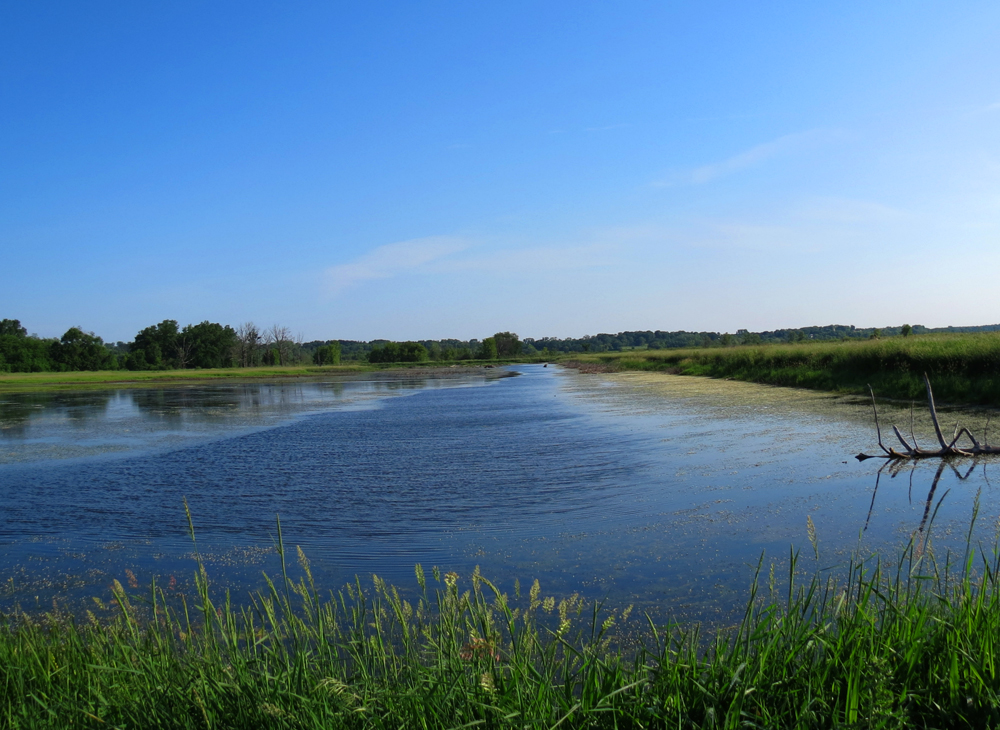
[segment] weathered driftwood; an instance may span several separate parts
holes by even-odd
[[[860,453],[855,457],[860,461],[872,458],[883,458],[893,460],[902,460],[959,456],[966,457],[1000,454],[1000,447],[988,445],[987,433],[984,429],[983,443],[980,443],[968,428],[956,426],[956,430],[951,441],[947,442],[943,435],[936,411],[933,394],[929,379],[925,373],[924,377],[927,393],[930,413],[936,436],[940,445],[940,449],[924,449],[919,447],[911,429],[912,447],[894,424],[892,429],[904,450],[900,451],[883,446],[874,393],[869,384],[869,391],[871,395],[879,446],[885,453],[871,455]],[[971,446],[959,446],[958,442],[964,435],[971,442]]]

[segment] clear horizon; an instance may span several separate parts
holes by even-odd
[[[1000,6],[983,2],[908,7],[847,3],[826,7],[724,3],[679,5],[389,3],[348,7],[309,3],[282,8],[226,2],[155,7],[7,4],[0,13],[0,313],[49,338],[77,325],[110,341],[130,341],[138,330],[161,321],[283,324],[308,340],[482,338],[500,330],[535,338],[646,330],[759,331],[831,324],[965,326],[1000,322],[1000,53]]]

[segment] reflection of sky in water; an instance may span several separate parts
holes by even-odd
[[[370,380],[304,381],[197,385],[99,391],[24,393],[0,393],[0,464],[40,460],[76,458],[141,450],[179,448],[188,444],[260,428],[267,428],[286,420],[322,410],[373,407],[380,398],[444,384],[451,386],[484,382],[481,375],[459,374],[437,377],[394,377]]]
[[[102,584],[125,565],[143,576],[190,573],[182,500],[187,497],[214,576],[227,585],[257,585],[260,568],[273,569],[274,514],[280,514],[287,543],[305,548],[318,577],[332,587],[358,573],[376,572],[398,583],[411,584],[414,562],[466,571],[475,566],[504,583],[540,577],[550,591],[583,591],[668,614],[724,619],[741,601],[759,555],[785,560],[791,543],[803,548],[804,568],[817,567],[806,537],[806,516],[815,522],[820,543],[820,568],[835,565],[852,551],[894,550],[919,530],[937,463],[884,474],[872,501],[878,463],[854,461],[853,454],[875,447],[869,404],[862,400],[748,384],[661,375],[592,375],[526,365],[521,376],[474,388],[432,387],[484,380],[395,383],[393,390],[366,383],[254,385],[116,393],[88,405],[61,400],[3,435],[8,464],[0,466],[0,540],[6,541],[5,566],[29,591],[33,575],[46,575],[53,592]],[[981,537],[990,542],[1000,506],[985,467],[962,479],[947,467],[933,496],[934,506],[944,496],[933,531],[939,550],[961,550],[975,493],[982,487]],[[82,441],[104,439],[127,450],[116,458],[44,459],[30,450],[46,439],[66,456]],[[910,408],[885,405],[881,415],[910,431]],[[986,413],[962,412],[942,415],[982,431]],[[913,428],[921,442],[930,442],[930,426],[924,410],[916,410]],[[406,387],[413,397],[374,401]],[[183,448],[164,448],[175,437]]]

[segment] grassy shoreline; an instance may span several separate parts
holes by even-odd
[[[449,361],[380,364],[350,363],[332,366],[303,365],[278,367],[234,368],[148,371],[130,371],[126,370],[25,373],[0,373],[0,393],[5,392],[157,387],[222,382],[250,382],[266,380],[299,379],[312,379],[328,377],[348,377],[367,373],[424,372],[437,374],[509,364],[526,360],[498,360],[494,361]]]
[[[116,580],[111,618],[0,616],[0,723],[9,728],[60,727],[198,728],[435,728],[844,727],[995,727],[1000,720],[1000,672],[995,645],[1000,632],[1000,557],[970,550],[962,564],[936,563],[927,544],[910,544],[892,565],[861,559],[842,567],[840,583],[825,573],[797,583],[795,554],[784,582],[758,572],[750,587],[742,623],[706,642],[694,625],[642,626],[627,611],[608,611],[572,596],[560,600],[543,596],[538,582],[509,596],[476,572],[469,578],[416,568],[419,591],[412,603],[376,577],[367,587],[359,581],[328,597],[317,590],[301,549],[295,569],[281,547],[282,573],[244,609],[233,608],[228,596],[214,595],[202,564],[195,573],[196,595],[180,599],[159,585],[131,594]]]
[[[563,363],[587,371],[655,371],[740,380],[780,386],[814,389],[847,394],[867,395],[867,387],[870,383],[879,397],[902,400],[925,400],[923,373],[929,374],[938,402],[959,405],[1000,406],[1000,333],[950,335],[926,335],[875,340],[681,350],[635,351],[582,355]]]

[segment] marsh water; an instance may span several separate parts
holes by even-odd
[[[112,581],[187,585],[195,565],[183,500],[190,506],[199,548],[214,584],[238,597],[263,586],[262,572],[276,572],[276,515],[287,546],[302,546],[319,584],[334,590],[357,574],[411,586],[415,564],[468,574],[476,566],[504,588],[538,578],[550,595],[574,592],[680,619],[727,620],[742,608],[757,560],[787,562],[790,546],[802,549],[801,570],[835,569],[853,554],[892,553],[932,529],[935,554],[963,551],[976,495],[982,505],[974,539],[992,547],[1000,508],[990,462],[950,464],[935,482],[937,463],[877,474],[882,460],[856,461],[854,454],[878,450],[869,401],[820,393],[665,374],[598,375],[536,365],[327,381],[256,382],[97,391],[0,394],[0,607],[44,608],[106,594]],[[879,415],[928,444],[932,439],[922,403],[912,413],[908,404],[882,404]],[[989,413],[944,410],[942,417],[983,432]],[[808,538],[807,519],[814,525],[819,558]]]

